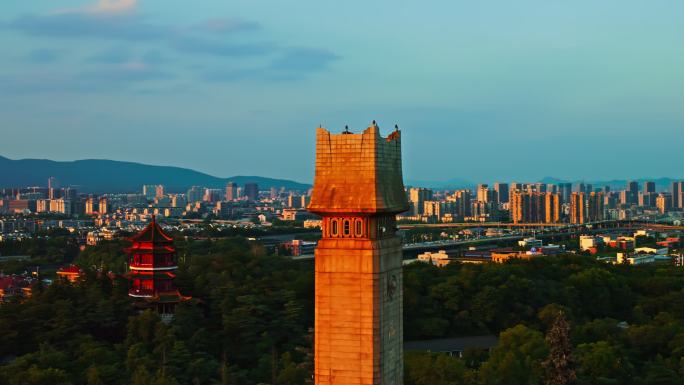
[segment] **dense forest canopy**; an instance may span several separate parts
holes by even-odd
[[[313,264],[270,254],[257,243],[236,237],[214,240],[176,240],[180,265],[176,282],[182,293],[194,298],[179,305],[173,322],[165,325],[154,312],[136,313],[127,294],[128,282],[122,277],[112,279],[95,269],[124,273],[124,242],[107,242],[79,253],[75,261],[89,272],[78,285],[57,280],[53,285],[38,285],[30,299],[0,305],[0,385],[67,384],[237,384],[311,384],[314,287]],[[493,334],[500,336],[499,345],[490,352],[466,351],[463,358],[419,352],[405,353],[406,385],[487,384],[526,385],[551,383],[553,368],[574,371],[577,384],[681,384],[684,380],[684,269],[661,265],[638,267],[605,265],[585,256],[569,255],[501,264],[466,265],[456,264],[440,269],[426,264],[413,264],[404,268],[404,319],[405,340]],[[67,245],[56,241],[39,245],[57,256],[75,252]],[[572,353],[566,364],[553,358],[566,346]],[[566,320],[567,332],[560,326],[559,314]]]

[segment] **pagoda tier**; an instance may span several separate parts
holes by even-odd
[[[129,256],[129,271],[128,276],[131,281],[131,287],[129,291],[129,296],[138,299],[138,306],[144,308],[156,308],[160,314],[172,314],[177,303],[184,299],[175,287],[173,281],[177,267],[176,256],[176,250],[173,244],[173,238],[164,233],[154,217],[149,225],[138,234],[129,239],[131,246],[125,250]]]

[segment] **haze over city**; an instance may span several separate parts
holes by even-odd
[[[0,41],[3,47],[0,85],[0,155],[12,158],[45,158],[57,160],[101,158],[186,167],[224,177],[234,175],[259,175],[311,182],[313,174],[313,132],[319,124],[337,133],[347,125],[358,133],[376,119],[385,134],[398,122],[404,133],[404,175],[408,180],[437,181],[458,178],[474,182],[502,180],[538,180],[548,175],[572,181],[667,177],[682,178],[680,154],[684,76],[682,1],[584,1],[564,2],[530,1],[476,3],[463,1],[412,2],[396,1],[327,3],[312,1],[138,1],[6,1],[0,20]]]

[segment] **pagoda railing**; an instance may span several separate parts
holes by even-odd
[[[136,264],[130,264],[129,267],[131,270],[154,271],[168,271],[177,269],[178,267],[176,263],[162,264],[146,264],[138,263]]]

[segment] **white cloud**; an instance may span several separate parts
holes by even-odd
[[[138,0],[99,0],[97,4],[87,8],[92,12],[99,13],[117,13],[128,12],[134,10],[137,6]]]
[[[81,14],[85,13],[96,14],[118,14],[127,13],[134,10],[138,4],[138,0],[99,0],[94,4],[90,4],[76,8],[63,8],[52,12],[52,14]]]

